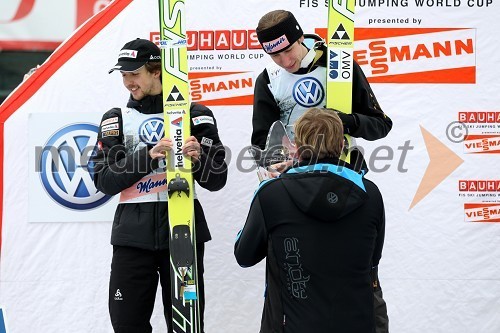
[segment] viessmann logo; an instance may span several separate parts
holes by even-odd
[[[500,203],[464,203],[464,208],[465,222],[500,222]]]
[[[204,105],[210,106],[219,105],[251,105],[253,102],[253,72],[236,72],[223,74],[215,72],[202,72],[200,73],[190,73],[189,77],[190,93],[193,102],[202,101]]]
[[[355,32],[355,45],[354,58],[363,69],[370,82],[381,83],[476,83],[476,30],[469,28],[379,28],[375,29],[365,28],[357,28]],[[327,29],[315,29],[318,34],[325,36]]]
[[[480,134],[476,135],[466,135],[463,142],[464,146],[464,153],[470,154],[483,153],[492,154],[490,153],[496,154],[500,153],[500,134]]]

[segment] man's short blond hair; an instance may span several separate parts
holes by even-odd
[[[343,132],[343,126],[342,122],[337,114],[334,110],[323,108],[310,108],[297,120],[294,126],[295,134],[295,143],[297,147],[297,151],[301,160],[331,158],[339,158],[342,152],[344,143]]]
[[[285,10],[273,10],[262,16],[258,23],[258,25],[255,31],[259,31],[267,29],[273,27],[284,20],[289,17],[290,14],[291,13]]]

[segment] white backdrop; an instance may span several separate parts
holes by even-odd
[[[385,200],[387,225],[380,277],[388,306],[391,333],[434,332],[495,333],[500,331],[500,223],[500,177],[497,170],[500,135],[498,61],[496,35],[500,30],[497,14],[500,4],[485,0],[425,1],[421,7],[418,1],[359,0],[356,15],[357,56],[384,111],[393,119],[394,127],[387,137],[375,142],[357,141],[365,150],[371,171],[366,176],[378,183]],[[118,51],[125,42],[137,37],[157,39],[157,0],[117,0],[76,31],[30,79],[19,86],[0,107],[3,135],[3,183],[2,242],[0,268],[0,303],[9,333],[52,332],[112,332],[107,310],[107,288],[112,247],[109,243],[114,200],[91,210],[65,208],[51,197],[38,179],[33,158],[37,145],[43,145],[65,125],[82,122],[74,114],[88,113],[88,123],[96,124],[106,110],[124,104],[128,97],[119,74],[108,75],[107,70],[115,64]],[[264,264],[245,269],[238,267],[233,256],[233,243],[237,232],[243,226],[252,195],[258,184],[255,172],[248,172],[249,163],[237,158],[251,140],[251,82],[270,59],[256,47],[253,31],[262,15],[272,9],[286,9],[294,12],[306,32],[324,33],[327,14],[323,1],[305,0],[220,0],[216,1],[189,1],[187,5],[193,99],[199,98],[211,107],[218,121],[221,139],[230,150],[228,185],[219,192],[198,191],[214,238],[206,246],[206,332],[252,332],[259,330],[264,287]],[[165,326],[158,301],[152,322],[156,332],[164,331]],[[246,36],[245,43],[227,46],[226,39]],[[104,209],[97,219],[89,221],[78,217],[95,214],[96,209]],[[51,221],[29,217],[50,216],[55,210],[64,211]],[[40,127],[32,121],[46,118]],[[60,119],[51,122],[55,113]]]

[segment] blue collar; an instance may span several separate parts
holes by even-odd
[[[288,174],[292,174],[310,172],[314,171],[329,172],[337,175],[351,181],[364,191],[366,192],[363,182],[363,175],[354,171],[351,169],[339,165],[323,163],[319,163],[317,164],[300,166],[289,169],[286,173]]]

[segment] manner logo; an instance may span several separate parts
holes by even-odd
[[[95,208],[100,206],[107,202],[111,197],[100,192],[96,188],[93,182],[93,163],[89,160],[94,152],[94,146],[98,131],[98,126],[90,124],[71,124],[59,130],[51,136],[43,148],[41,154],[39,161],[39,168],[41,181],[44,188],[51,198],[64,207],[77,210],[86,210]]]
[[[157,143],[164,135],[164,126],[163,119],[156,117],[155,118],[151,118],[145,121],[140,125],[139,130],[139,136],[141,141],[147,144],[153,145]]]
[[[304,107],[313,107],[319,105],[323,101],[325,94],[324,88],[318,80],[314,78],[310,77],[306,77],[297,81],[293,88],[293,96],[296,102],[300,105]]]

